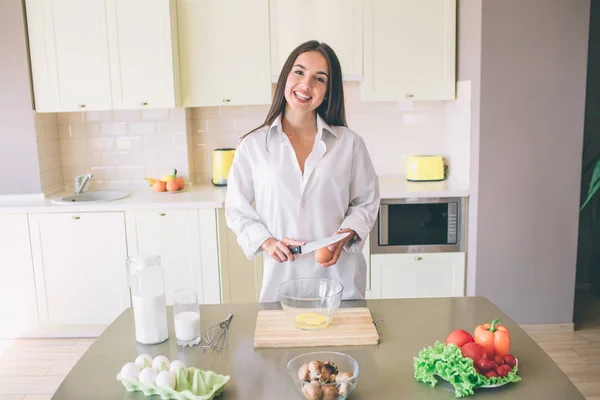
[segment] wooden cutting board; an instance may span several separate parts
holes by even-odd
[[[312,331],[297,329],[283,310],[262,310],[258,312],[257,321],[254,338],[254,348],[262,348],[301,347],[370,345],[375,345],[379,343],[379,337],[370,312],[368,308],[340,308],[330,325],[326,329]]]

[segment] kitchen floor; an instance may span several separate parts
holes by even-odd
[[[49,400],[67,374],[95,339],[82,338],[80,339],[32,339],[8,341],[0,341],[0,400]],[[585,295],[579,296],[575,313],[578,321],[577,332],[570,332],[557,328],[529,328],[528,332],[569,377],[588,400],[600,400],[600,298]]]

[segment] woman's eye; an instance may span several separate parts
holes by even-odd
[[[304,72],[300,70],[296,70],[295,73],[299,75],[302,75],[303,73]]]
[[[325,83],[325,80],[322,78],[317,78],[318,81],[324,83]]]

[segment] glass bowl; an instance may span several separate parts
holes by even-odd
[[[304,277],[292,279],[281,283],[278,288],[278,294],[282,308],[292,321],[296,328],[304,330],[311,330],[324,329],[330,324],[338,310],[342,297],[343,285],[337,281],[323,278]]]
[[[313,400],[317,399],[322,400],[342,400],[346,399],[356,386],[359,374],[359,366],[356,360],[349,355],[337,352],[322,351],[303,354],[293,358],[287,363],[287,372],[293,386],[297,394],[303,399]]]

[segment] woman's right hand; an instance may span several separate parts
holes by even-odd
[[[285,238],[279,241],[271,237],[264,242],[261,247],[266,253],[276,261],[280,263],[287,261],[294,261],[294,257],[289,248],[289,246],[300,246],[305,245],[305,242],[300,241],[287,238]]]

